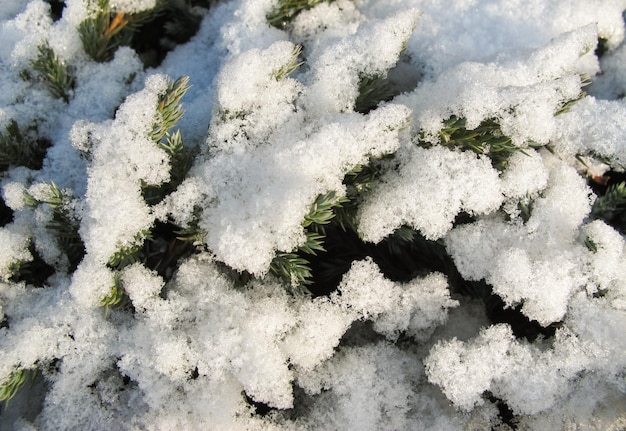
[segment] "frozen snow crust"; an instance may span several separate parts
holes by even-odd
[[[81,23],[93,18],[104,1],[67,0],[57,20],[45,0],[3,0],[0,9],[0,159],[12,148],[25,148],[21,163],[0,163],[4,214],[0,235],[0,396],[21,371],[33,375],[0,413],[0,428],[26,430],[207,430],[626,430],[626,260],[622,202],[606,209],[606,182],[626,169],[626,55],[623,13],[626,0],[457,0],[342,0],[317,2],[287,23],[271,26],[267,17],[285,1],[247,0],[192,2],[201,26],[190,41],[174,45],[158,67],[144,67],[145,56],[128,46],[117,46],[106,61],[94,61],[81,40]],[[277,262],[295,262],[318,237],[332,245],[332,229],[350,232],[361,251],[316,253],[342,269],[329,295],[308,295],[299,278],[277,271]],[[33,66],[47,45],[74,78],[66,92],[57,93]],[[154,0],[119,0],[108,5],[122,17],[143,14],[161,3]],[[180,76],[190,77],[177,118],[169,122],[167,99]],[[372,105],[364,105],[368,81],[389,85]],[[31,163],[27,151],[32,142],[45,146],[41,164]],[[478,135],[490,138],[488,146],[470,147]],[[330,226],[311,220],[330,214]],[[50,272],[29,275],[29,266]],[[319,197],[333,200],[325,210]],[[177,229],[163,237],[164,226]]]

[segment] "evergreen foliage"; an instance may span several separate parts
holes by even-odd
[[[273,260],[270,267],[270,271],[288,282],[293,287],[310,285],[312,274],[309,260],[302,255],[315,255],[319,252],[326,251],[323,244],[325,236],[325,226],[329,224],[336,214],[336,210],[349,201],[346,197],[340,196],[333,190],[323,194],[320,194],[312,204],[301,225],[305,228],[306,240],[296,251],[288,253],[279,252]]]
[[[66,189],[60,189],[52,180],[49,185],[49,194],[47,198],[43,199],[37,199],[27,192],[24,194],[25,204],[29,207],[34,209],[41,205],[47,205],[52,211],[52,217],[45,226],[53,233],[59,244],[66,254],[70,264],[70,270],[74,270],[84,255],[84,245],[78,231],[80,224],[79,220],[72,211],[72,201],[73,197],[70,190]]]
[[[302,52],[302,45],[296,45],[293,50],[291,60],[274,73],[274,78],[278,81],[282,80],[288,77],[296,71],[300,66],[304,64],[304,61],[298,61],[300,56]]]
[[[359,82],[359,93],[357,98],[355,101],[355,111],[362,113],[367,113],[378,106],[381,102],[390,100],[397,95],[390,83],[387,76],[383,75],[369,75],[361,74]]]
[[[185,147],[179,130],[171,131],[185,112],[181,103],[181,99],[189,88],[189,77],[184,76],[170,82],[164,94],[160,97],[157,108],[158,117],[153,129],[151,137],[159,147],[166,151],[170,159],[170,182],[159,187],[151,186],[143,186],[143,193],[144,197],[148,203],[153,204],[160,202],[165,196],[175,190],[178,185],[183,181],[193,162],[194,151]]]
[[[586,92],[581,90],[581,91],[577,97],[573,99],[565,101],[556,111],[554,116],[559,115],[566,113],[570,111],[572,106],[573,106],[584,98],[587,94]],[[588,86],[591,82],[591,77],[587,74],[583,74],[580,76],[581,82],[581,88]]]
[[[321,231],[323,234],[323,226],[328,224],[335,216],[335,212],[336,208],[340,207],[349,200],[346,197],[340,196],[333,190],[326,193],[318,195],[318,196],[311,206],[309,213],[306,215],[302,224],[306,228],[310,228],[314,231]]]
[[[309,264],[310,263],[306,258],[302,257],[295,253],[278,252],[271,263],[270,272],[271,272],[289,283],[292,288],[304,288],[311,283],[312,273]]]
[[[64,62],[59,59],[47,42],[38,45],[38,54],[35,60],[31,62],[32,69],[37,73],[37,77],[46,87],[54,97],[61,99],[67,103],[69,101],[75,82],[72,69]]]
[[[5,171],[11,167],[20,166],[24,166],[31,169],[40,169],[49,142],[43,138],[36,136],[35,130],[29,129],[23,134],[18,124],[15,120],[10,120],[5,127],[4,133],[0,133],[0,172]]]
[[[134,14],[130,14],[122,12],[116,12],[111,6],[109,0],[97,0],[96,9],[93,15],[80,23],[78,29],[85,52],[95,61],[100,62],[106,62],[112,59],[115,52],[119,46],[130,45],[134,33],[140,25],[153,18],[158,11],[151,11]]]
[[[26,85],[27,90],[45,87],[64,111],[47,123],[38,106],[10,102],[8,121],[0,132],[0,172],[6,194],[6,211],[16,222],[4,231],[24,255],[29,245],[32,262],[17,261],[1,287],[0,330],[15,368],[5,368],[0,398],[6,405],[41,370],[46,379],[43,407],[16,420],[15,425],[48,427],[63,417],[59,405],[75,409],[81,396],[89,397],[84,416],[116,428],[123,421],[140,428],[158,427],[165,417],[171,424],[202,427],[223,418],[226,428],[361,428],[426,423],[501,430],[558,421],[582,401],[574,391],[582,388],[583,396],[597,392],[601,400],[584,407],[609,416],[618,411],[609,404],[624,397],[615,384],[623,373],[623,357],[609,364],[617,348],[601,329],[605,313],[607,322],[620,320],[622,309],[609,301],[619,301],[623,272],[599,261],[609,247],[623,248],[622,238],[603,223],[589,224],[589,219],[601,219],[626,232],[626,181],[612,184],[596,199],[589,217],[589,189],[571,166],[569,149],[557,148],[552,155],[540,150],[529,159],[529,176],[508,167],[512,156],[541,146],[529,140],[517,145],[501,128],[516,112],[516,99],[498,85],[515,85],[496,76],[493,91],[502,100],[475,129],[461,115],[448,117],[434,139],[416,126],[414,133],[393,134],[405,128],[404,118],[425,116],[424,125],[439,121],[440,112],[466,112],[485,107],[479,102],[457,104],[453,93],[466,82],[455,75],[458,67],[425,55],[413,72],[428,70],[431,83],[441,82],[453,90],[444,96],[454,101],[435,106],[431,113],[422,101],[443,94],[420,85],[413,94],[393,100],[400,92],[395,76],[385,72],[359,75],[358,96],[350,109],[333,112],[331,87],[353,95],[354,75],[342,85],[308,91],[327,57],[355,75],[358,70],[380,70],[365,59],[348,57],[359,65],[347,64],[343,55],[365,45],[362,33],[399,46],[407,21],[389,19],[376,2],[353,2],[354,10],[330,11],[339,22],[296,28],[295,18],[302,12],[335,0],[274,0],[274,9],[265,15],[268,2],[235,1],[204,20],[206,40],[177,51],[162,68],[148,69],[158,64],[167,51],[195,35],[206,11],[219,0],[158,0],[155,8],[140,13],[126,13],[113,0],[84,0],[92,14],[77,27],[84,50],[90,59],[103,64],[112,60],[119,46],[132,46],[146,70],[134,55],[114,59],[133,71],[115,74],[106,70],[110,65],[83,62],[79,44],[65,63],[45,41],[20,77],[38,85]],[[201,89],[189,105],[204,111],[176,129],[184,113],[182,99],[190,88],[189,76],[171,79],[157,99],[156,116],[142,102],[155,100],[154,85],[126,99],[115,120],[105,118],[132,88],[128,80],[106,109],[76,114],[78,103],[72,103],[77,76],[96,68],[102,74],[121,84],[130,73],[163,83],[163,76],[186,65],[176,65],[190,50],[212,44],[205,65],[213,72],[248,55],[269,60],[260,46],[274,39],[281,43],[283,60],[294,45],[291,60],[267,75],[242,96],[235,72],[193,81]],[[572,59],[559,58],[554,71],[535,79],[520,56],[519,94],[537,95],[536,101],[552,90],[577,94]],[[303,162],[317,157],[330,159],[331,174],[322,173],[311,180],[312,185],[294,181],[294,187],[282,188],[282,172],[232,172],[237,165],[251,170],[267,159]],[[337,182],[337,166],[352,166],[320,151],[290,157],[303,144],[347,144],[347,161],[375,155],[342,178],[345,191],[326,190]],[[530,285],[546,278],[548,308],[566,304],[565,315],[539,323],[525,307],[536,299],[536,290],[515,284],[520,273]],[[513,391],[533,363],[553,395],[539,394],[542,388],[522,387],[529,394],[554,405],[538,408]],[[551,126],[554,116],[581,113],[571,107],[586,96],[579,96],[560,104],[550,94],[534,123]],[[476,189],[477,205],[429,205],[423,197],[451,196],[466,183]],[[206,144],[235,150],[198,157],[200,146],[187,137],[203,135],[221,117],[225,131],[233,135],[211,133]],[[374,201],[383,208],[372,212],[372,220],[393,213],[393,227],[407,223],[391,232],[375,224],[379,237],[366,233],[365,208]],[[314,60],[298,84],[286,78],[294,76],[303,63],[301,46],[282,40],[302,33]],[[275,93],[284,110],[263,110],[262,116],[246,103],[259,91],[259,105],[271,98],[257,87],[279,88]],[[94,156],[66,176],[61,157],[74,157],[68,140],[87,155],[93,136]],[[35,251],[46,241],[57,256],[55,245],[68,257],[53,269]],[[292,203],[284,189],[300,198],[327,187],[311,202],[307,215],[301,201],[279,215],[277,206]],[[563,262],[573,286],[568,292],[551,277],[553,260]],[[45,336],[54,341],[31,351],[16,346],[21,335]],[[206,103],[212,91],[235,89],[225,96],[234,106],[232,112]],[[111,205],[95,205],[118,190],[132,190],[132,198],[111,210]],[[533,203],[538,209],[534,218],[549,238],[526,241]],[[402,204],[418,202],[424,224],[402,214]],[[82,365],[80,356],[106,339],[93,365]],[[493,179],[495,193],[468,180],[473,176]],[[447,232],[428,235],[429,223],[450,222]],[[49,0],[55,21],[61,18],[65,2]],[[49,379],[46,357],[65,364]],[[257,140],[241,123],[270,130]],[[532,54],[538,70],[555,52]],[[43,131],[54,138],[54,151],[42,169],[48,143]],[[512,49],[497,67],[509,67],[518,52]],[[53,181],[32,186],[32,182],[52,178],[75,189],[62,189]],[[517,179],[534,184],[503,192]],[[384,193],[410,189],[397,199],[385,199]],[[237,32],[258,35],[260,44],[251,43]],[[567,43],[581,46],[588,29]],[[42,241],[23,229],[46,230]],[[570,231],[588,229],[588,236],[567,237]],[[606,40],[598,47],[598,55],[614,48]],[[444,10],[426,1],[423,13]],[[581,132],[557,123],[558,133]],[[594,293],[584,283],[610,286]],[[350,373],[365,370],[365,385]],[[241,62],[243,70],[255,72],[254,62]],[[73,315],[63,316],[55,307],[68,306]],[[197,400],[219,389],[214,401]],[[19,203],[15,192],[31,187]],[[240,391],[248,406],[233,401]],[[608,257],[622,265],[623,253]],[[105,288],[90,279],[104,276]],[[425,186],[433,183],[435,194],[426,194]],[[11,169],[22,165],[39,173]],[[498,195],[491,207],[485,195]],[[568,207],[567,194],[571,189],[574,203]],[[230,147],[229,135],[242,139]],[[253,279],[268,269],[271,277]],[[11,218],[5,214],[1,222],[9,226]],[[117,160],[120,144],[127,151]]]
[[[182,98],[189,88],[189,77],[183,76],[169,83],[166,92],[160,96],[157,108],[157,113],[159,117],[153,128],[152,138],[155,142],[159,143],[163,137],[168,136],[170,129],[176,125],[184,113],[184,111],[180,102]]]
[[[122,285],[118,275],[116,273],[113,286],[111,286],[110,292],[100,301],[99,306],[104,308],[105,317],[108,313],[110,308],[116,308],[121,309],[126,307],[130,305],[130,299],[126,293]]]
[[[592,208],[591,216],[594,218],[602,219],[618,228],[623,232],[626,227],[624,224],[626,211],[626,182],[619,182],[621,183],[609,185],[604,194],[596,199]]]
[[[331,3],[334,0],[279,0],[277,7],[266,16],[267,20],[271,25],[281,29],[286,28],[289,24],[298,14],[304,10],[308,10],[323,2]]]
[[[467,120],[456,116],[452,116],[444,121],[444,126],[438,133],[439,140],[438,144],[453,149],[459,149],[465,151],[472,151],[480,155],[487,155],[491,160],[494,167],[501,171],[507,167],[510,156],[517,152],[524,152],[523,148],[513,144],[511,138],[503,134],[499,123],[494,119],[485,120],[479,126],[474,129],[467,129],[466,124]],[[422,131],[417,141],[417,144],[427,149],[433,145],[425,141],[424,136]]]
[[[13,399],[18,392],[29,380],[33,380],[35,378],[37,371],[36,369],[18,368],[10,373],[8,377],[4,381],[0,383],[0,402],[4,402],[6,407],[11,399]]]
[[[117,269],[121,269],[134,263],[145,260],[144,245],[145,241],[153,240],[150,230],[144,230],[136,235],[133,242],[129,245],[119,247],[115,253],[110,258],[108,262],[109,267]]]

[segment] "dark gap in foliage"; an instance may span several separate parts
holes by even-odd
[[[595,54],[599,59],[603,57],[608,51],[608,41],[607,39],[603,37],[599,37],[598,40],[597,46],[594,52]]]
[[[146,67],[156,67],[163,61],[167,54],[179,44],[186,43],[196,34],[200,26],[203,16],[192,12],[192,7],[196,6],[208,8],[212,2],[207,0],[203,1],[179,1],[173,0],[165,3],[161,11],[155,15],[154,19],[149,20],[134,32],[130,45],[140,56]]]
[[[192,242],[179,239],[177,233],[177,227],[170,223],[156,222],[151,234],[152,238],[146,240],[144,244],[145,266],[155,271],[167,281],[171,278],[179,260],[187,257],[196,252],[196,248]]]
[[[325,252],[319,252],[315,255],[305,255],[309,261],[312,274],[312,283],[307,287],[314,296],[323,296],[328,295],[336,290],[343,276],[350,268],[353,261],[364,259],[369,253],[369,246],[362,242],[356,233],[350,230],[344,230],[333,222],[325,227],[326,236],[324,242]]]
[[[0,407],[0,422],[5,422],[1,419],[4,417],[15,418],[20,417],[28,421],[34,422],[43,409],[45,399],[50,387],[50,385],[41,372],[32,371],[32,374],[24,384],[10,400],[4,402]],[[8,423],[13,422],[9,418]]]
[[[501,399],[494,396],[491,392],[487,391],[485,394],[486,399],[488,400],[496,406],[498,410],[498,416],[501,421],[503,425],[510,427],[510,429],[514,431],[518,429],[517,418],[512,409]],[[493,427],[492,430],[495,431],[500,428]]]
[[[52,144],[49,140],[38,136],[35,125],[24,130],[15,120],[10,120],[3,131],[0,131],[0,172],[5,171],[12,167],[23,166],[33,170],[41,170],[48,147]]]
[[[65,4],[64,0],[45,0],[49,3],[51,10],[51,16],[54,22],[58,21],[62,16],[64,8],[65,8]]]
[[[380,243],[374,248],[375,252],[372,257],[386,277],[396,282],[408,282],[418,276],[423,276],[434,271],[449,273],[452,263],[442,242],[428,240],[417,232],[413,231],[413,238],[408,240],[397,235],[398,230]]]
[[[380,341],[384,341],[386,338],[382,335],[373,329],[373,322],[369,320],[361,321],[363,320],[355,320],[341,338],[339,345],[342,347],[359,347],[372,345]]]
[[[395,97],[403,93],[411,91],[415,89],[418,83],[420,76],[413,66],[410,65],[406,56],[401,56],[397,64],[386,73],[377,75],[367,75],[363,74],[360,76],[358,97],[355,101],[354,111],[365,114],[378,107],[381,103],[390,101]]]
[[[597,219],[601,219],[622,233],[626,235],[626,172],[619,172],[614,170],[610,170],[602,177],[602,181],[590,181],[589,185],[598,197],[593,206],[592,210],[591,217]]]
[[[55,268],[47,264],[37,252],[34,246],[30,244],[29,251],[33,257],[32,261],[19,263],[19,266],[14,274],[10,280],[17,283],[24,282],[28,285],[40,287],[44,286],[48,278],[56,272]]]
[[[276,409],[262,402],[256,401],[251,397],[244,391],[242,391],[242,394],[248,404],[254,408],[254,413],[260,416],[265,416]]]
[[[503,300],[497,295],[492,294],[485,300],[487,316],[492,323],[505,323],[510,325],[515,337],[519,339],[523,338],[531,342],[535,341],[540,336],[547,339],[553,337],[557,329],[563,324],[560,322],[556,322],[544,327],[535,320],[531,320],[521,312],[523,304],[520,304],[514,307],[507,307]]]
[[[3,227],[10,223],[13,219],[13,212],[6,204],[4,200],[5,199],[0,198],[0,227]]]
[[[515,336],[532,342],[539,337],[548,338],[553,337],[560,322],[544,327],[536,321],[532,321],[521,312],[522,304],[515,307],[508,307],[500,297],[494,294],[492,288],[485,281],[469,282],[463,279],[446,250],[442,241],[434,241],[428,240],[411,228],[404,226],[378,244],[364,243],[354,231],[342,229],[334,222],[326,227],[326,236],[324,244],[326,251],[313,256],[308,255],[312,276],[312,283],[307,287],[314,296],[327,296],[336,291],[342,278],[350,268],[353,262],[370,256],[379,267],[384,276],[392,281],[406,283],[417,277],[426,275],[432,272],[441,272],[447,277],[452,293],[484,300],[487,316],[492,323],[505,323],[510,325]],[[461,224],[470,222],[474,219],[466,214],[460,214],[457,218],[457,223]]]

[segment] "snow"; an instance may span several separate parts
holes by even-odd
[[[147,70],[135,49],[119,46],[110,62],[96,63],[85,54],[77,26],[95,11],[96,2],[67,0],[61,17],[53,22],[47,1],[4,0],[0,12],[0,143],[16,141],[6,128],[14,120],[25,138],[50,142],[40,170],[10,165],[1,174],[4,225],[0,227],[0,384],[17,368],[38,368],[41,376],[1,413],[0,428],[55,429],[393,430],[402,429],[507,429],[490,394],[512,410],[520,430],[623,429],[626,395],[626,260],[624,231],[591,212],[598,193],[590,185],[606,172],[626,169],[624,0],[513,1],[495,0],[338,0],[303,11],[283,31],[267,24],[267,15],[280,3],[276,0],[224,0],[210,6],[195,37],[171,50],[161,65]],[[277,252],[292,252],[306,242],[304,220],[319,194],[350,195],[344,178],[353,168],[384,157],[378,178],[355,199],[358,234],[364,253],[349,264],[336,289],[324,296],[307,295],[269,272]],[[160,97],[178,76],[190,76],[191,87],[182,100],[185,114],[177,125],[187,148],[194,151],[193,166],[178,188],[154,206],[145,201],[142,188],[169,183],[172,159],[151,137]],[[115,268],[109,261],[120,249],[144,245],[150,231],[171,221],[184,229],[196,225],[205,234],[195,250],[157,271],[151,257]],[[439,145],[441,128],[453,116],[466,119],[467,130],[495,120],[516,148],[503,168],[495,167],[489,155]],[[24,77],[44,40],[77,78],[68,102],[54,98],[42,83]],[[24,192],[43,202],[50,198],[52,181],[64,191],[63,208],[76,224],[86,255],[71,269],[49,205],[28,206]],[[411,228],[437,255],[412,256],[390,253],[392,263],[411,265],[412,279],[397,281],[380,255],[400,227]],[[366,113],[354,112],[362,77],[387,77],[403,92]],[[528,340],[484,309],[492,294],[520,319],[543,329],[544,335]],[[41,258],[55,273],[34,286],[19,278],[15,270]],[[133,13],[153,8],[154,0],[110,1],[117,11]],[[100,306],[115,284],[129,297],[128,309]],[[157,253],[181,245],[173,239],[149,244]],[[259,414],[249,400],[272,409],[268,415]],[[608,50],[600,59],[595,53],[600,39]]]
[[[463,210],[471,214],[480,214],[492,212],[500,206],[503,199],[497,172],[486,157],[476,157],[472,152],[458,153],[442,147],[433,147],[432,149],[408,148],[402,158],[401,165],[397,170],[383,176],[379,185],[375,186],[371,198],[364,202],[359,212],[359,228],[367,241],[378,242],[404,224],[408,225],[418,230],[428,239],[440,239],[452,228],[455,217]],[[477,188],[481,188],[481,194],[476,193]]]

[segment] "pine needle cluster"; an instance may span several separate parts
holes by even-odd
[[[114,283],[110,290],[109,294],[108,294],[100,301],[99,306],[103,307],[105,316],[107,316],[110,308],[114,307],[120,309],[124,308],[130,305],[130,299],[126,293],[121,283],[119,276],[117,274],[114,278]]]
[[[271,25],[280,29],[285,29],[294,18],[301,12],[305,10],[308,10],[321,3],[325,2],[330,3],[335,0],[280,0],[277,6],[266,16],[267,20]]]
[[[75,268],[83,257],[85,252],[84,245],[78,232],[80,225],[78,218],[73,214],[72,205],[73,197],[69,189],[60,189],[52,180],[49,185],[48,196],[43,199],[37,199],[27,192],[23,195],[26,206],[35,209],[40,206],[44,205],[50,208],[52,212],[52,216],[46,225],[46,228],[51,231],[57,240],[59,245],[66,254],[71,270]]]
[[[33,381],[37,373],[37,369],[18,368],[9,374],[9,375],[0,385],[0,402],[4,402],[6,407],[11,399],[13,399],[22,387],[30,380]]]
[[[591,217],[597,219],[601,219],[622,231],[622,233],[626,233],[626,182],[622,182],[608,186],[604,194],[596,199],[593,205],[591,213]]]
[[[4,132],[0,132],[0,172],[6,171],[11,167],[24,166],[30,169],[40,169],[49,144],[47,140],[36,136],[33,129],[29,129],[24,134],[15,120],[10,120],[6,126]]]
[[[305,255],[315,256],[320,252],[324,252],[325,226],[329,224],[336,215],[336,210],[349,201],[346,197],[339,195],[332,190],[326,193],[319,195],[311,205],[309,213],[305,216],[302,225],[305,230],[306,241],[293,252],[278,252],[270,265],[270,271],[289,283],[293,287],[305,287],[311,284],[312,274],[309,261]]]
[[[30,64],[32,68],[37,74],[36,76],[44,85],[54,97],[62,100],[68,104],[75,84],[75,79],[72,68],[69,66],[58,57],[48,43],[44,42],[38,46],[38,55]]]
[[[299,61],[300,56],[302,52],[302,45],[296,45],[292,52],[292,56],[289,61],[278,70],[274,73],[274,77],[278,82],[286,78],[295,72],[300,66],[304,64],[304,61]]]
[[[116,12],[111,6],[109,0],[97,0],[95,11],[92,16],[81,22],[78,27],[78,31],[85,51],[91,59],[97,62],[107,62],[111,60],[118,47],[130,45],[134,34],[142,24],[154,18],[155,14],[159,12],[158,9],[134,14],[120,12]]]
[[[472,151],[480,155],[485,155],[490,158],[494,167],[502,172],[508,165],[509,158],[516,152],[524,152],[523,148],[518,146],[513,143],[511,138],[502,133],[500,124],[494,119],[489,119],[485,120],[477,127],[473,129],[467,129],[467,120],[456,116],[452,116],[444,121],[444,126],[438,133],[439,140],[437,144],[453,149],[459,149],[463,151]],[[420,132],[417,143],[421,147],[428,148],[433,145],[425,140],[424,132]]]
[[[381,102],[390,100],[398,94],[391,85],[387,76],[383,74],[371,75],[361,74],[359,81],[359,93],[357,98],[355,101],[355,111],[365,114],[376,108]]]
[[[193,162],[194,152],[184,146],[183,140],[179,130],[173,131],[173,129],[185,112],[180,101],[189,88],[189,77],[183,76],[169,83],[166,91],[159,98],[157,109],[157,120],[153,127],[151,137],[154,142],[167,153],[170,158],[170,182],[159,187],[143,186],[143,196],[150,205],[160,202],[165,196],[173,191],[183,181]]]
[[[166,196],[177,188],[186,176],[193,161],[193,152],[185,147],[179,130],[172,131],[185,112],[180,101],[189,88],[189,79],[186,75],[175,80],[171,80],[163,94],[158,99],[157,116],[150,136],[153,142],[167,153],[170,158],[170,181],[160,186],[142,186],[143,196],[147,203],[153,205],[159,202]],[[137,262],[141,262],[151,269],[162,269],[165,264],[173,264],[182,255],[189,252],[189,247],[179,245],[184,241],[175,234],[177,228],[172,224],[168,224],[166,229],[162,230],[155,234],[155,228],[144,230],[137,234],[130,245],[119,247],[108,261],[108,266],[116,271],[115,281],[108,295],[101,300],[100,304],[105,310],[106,314],[111,307],[122,308],[130,306],[130,301],[117,274],[124,268]],[[155,251],[152,246],[157,243],[164,246]],[[189,238],[196,238],[193,234],[189,233]]]

